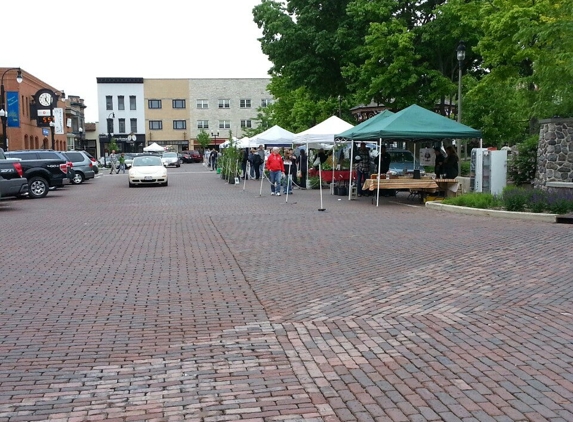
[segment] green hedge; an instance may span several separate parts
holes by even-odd
[[[554,214],[565,214],[569,212],[573,212],[573,190],[561,189],[548,190],[530,189],[514,186],[507,186],[503,191],[501,195],[494,195],[486,193],[479,193],[473,192],[452,198],[447,198],[442,202],[445,204],[475,208],[486,209],[503,209],[508,211],[523,212],[548,212]]]

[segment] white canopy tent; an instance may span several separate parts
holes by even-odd
[[[254,137],[250,139],[250,145],[255,147],[260,145],[275,146],[290,146],[292,145],[295,134],[277,125],[276,125],[263,132],[254,136]]]
[[[298,144],[306,144],[308,148],[324,148],[324,144],[334,144],[335,138],[336,135],[345,131],[353,127],[354,126],[336,116],[332,116],[322,122],[302,132],[295,135],[294,138],[293,143]]]
[[[237,141],[237,147],[240,148],[250,148],[255,146],[255,144],[253,144],[251,139],[248,137],[243,137]]]
[[[300,133],[295,135],[293,143],[297,145],[306,145],[306,149],[308,153],[309,148],[319,149],[321,148],[328,149],[328,146],[333,147],[336,139],[336,135],[352,128],[354,126],[336,116],[332,116],[320,123]],[[334,179],[334,165],[333,167],[333,181]],[[307,153],[307,160],[309,159],[309,155]]]
[[[161,146],[154,142],[148,146],[144,148],[143,147],[143,151],[148,152],[164,152],[165,150],[165,148]]]

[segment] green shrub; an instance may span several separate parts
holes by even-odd
[[[531,211],[535,213],[539,213],[543,212],[548,209],[548,205],[547,201],[548,199],[546,191],[538,189],[534,189],[530,194],[529,201],[529,207]]]
[[[504,208],[508,211],[514,211],[521,212],[525,211],[526,206],[529,202],[530,196],[530,192],[526,189],[514,186],[507,186],[503,191],[501,197]]]
[[[515,185],[529,184],[535,177],[537,162],[537,150],[539,137],[535,135],[526,139],[524,142],[517,144],[517,154],[510,154],[508,157],[508,175]]]
[[[559,189],[554,189],[546,192],[547,210],[552,213],[557,214],[564,214],[570,211],[573,211],[573,192],[569,190]]]
[[[499,207],[501,204],[499,198],[494,195],[487,193],[483,193],[471,192],[457,197],[451,198],[447,198],[442,202],[445,204],[475,208],[484,209],[490,209]]]
[[[563,214],[573,211],[573,191],[560,189],[546,191],[537,189],[530,189],[514,186],[507,186],[499,196],[483,193],[471,192],[458,197],[444,199],[443,203],[451,205],[471,207],[471,208],[490,209],[503,208],[508,211],[522,212],[526,211],[535,213],[548,212],[555,214]]]
[[[460,164],[460,176],[465,177],[471,176],[470,175],[470,161],[461,161]]]

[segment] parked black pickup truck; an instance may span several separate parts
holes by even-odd
[[[0,149],[0,198],[5,197],[18,196],[24,196],[28,194],[28,184],[27,179],[23,177],[23,170],[20,162],[12,159],[6,159],[1,148]]]
[[[19,159],[21,164],[24,176],[28,182],[28,196],[31,198],[40,198],[44,197],[48,194],[50,187],[62,187],[72,166],[61,153],[51,150],[26,150],[24,151],[8,151],[3,154],[8,158]]]

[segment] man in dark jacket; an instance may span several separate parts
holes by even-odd
[[[356,181],[357,185],[357,194],[360,198],[363,194],[362,188],[365,182],[370,176],[370,152],[363,141],[359,147],[354,158],[356,162],[356,171],[357,177]]]
[[[437,179],[440,179],[445,172],[444,167],[445,158],[442,152],[440,147],[434,147],[435,155],[435,166],[434,171]]]
[[[386,151],[386,146],[382,145],[380,151],[381,156],[380,159],[380,174],[384,174],[388,172],[390,168],[391,158],[390,154]]]

